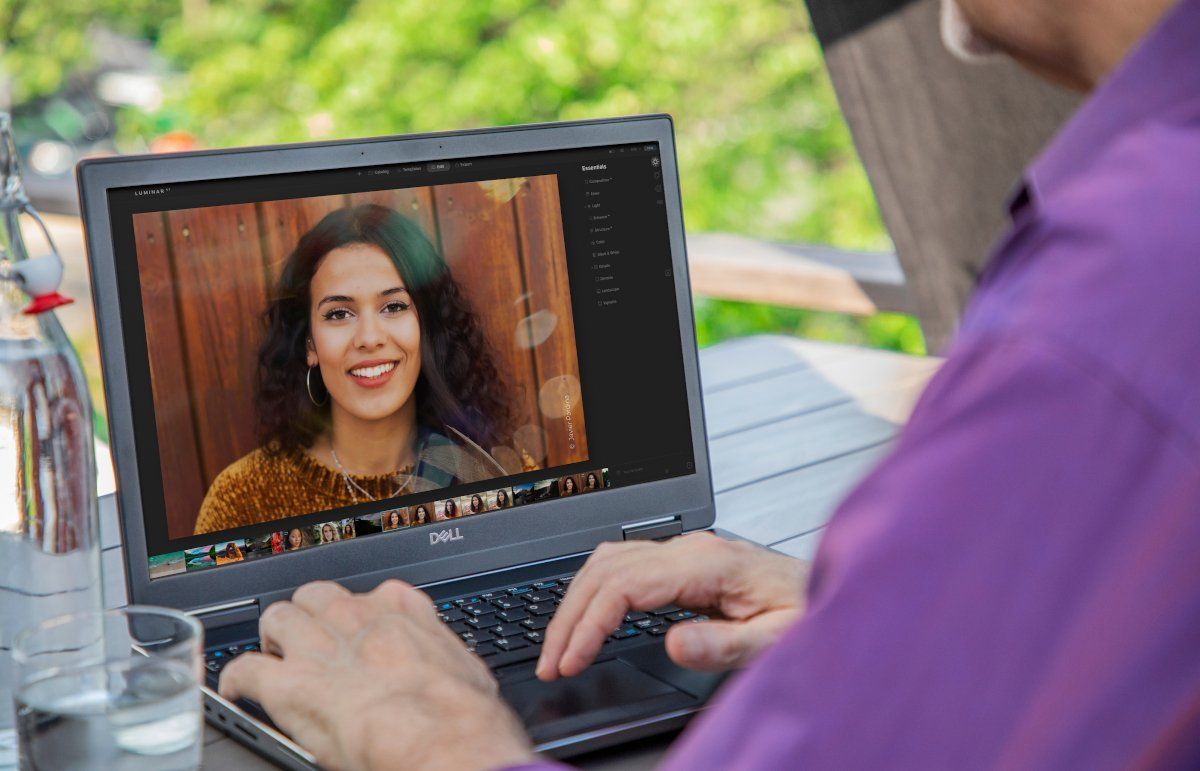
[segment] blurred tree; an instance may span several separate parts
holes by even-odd
[[[85,73],[94,62],[88,34],[93,25],[99,24],[134,37],[153,40],[164,21],[179,13],[179,0],[0,0],[0,109],[52,94],[64,86],[71,77]]]
[[[159,50],[186,74],[163,109],[173,127],[189,130],[211,145],[298,141],[664,111],[676,117],[687,224],[692,229],[749,232],[761,237],[815,241],[860,248],[886,248],[887,240],[832,92],[802,3],[767,0],[558,0],[550,3],[531,0],[360,0],[351,3],[334,0],[191,0],[191,13],[171,16],[161,30]]]

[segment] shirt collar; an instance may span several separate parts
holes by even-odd
[[[1200,0],[1180,0],[1092,95],[1026,171],[1023,184],[1009,200],[1009,209],[1014,215],[1026,205],[1053,193],[1063,181],[1087,171],[1105,146],[1134,127],[1171,111],[1184,103],[1200,96]]]

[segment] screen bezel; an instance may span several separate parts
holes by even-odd
[[[711,527],[715,512],[704,421],[672,120],[667,114],[623,118],[275,146],[84,160],[77,170],[101,352],[130,602],[194,609],[257,598],[266,603],[313,579],[335,579],[360,587],[390,577],[425,584],[588,551],[603,540],[621,540],[623,526],[669,516],[680,516],[685,531]],[[123,328],[124,317],[116,285],[117,263],[108,204],[108,190],[271,174],[334,170],[377,165],[653,142],[659,144],[695,469],[690,475],[606,490],[600,494],[551,501],[363,539],[334,548],[306,550],[283,558],[258,560],[222,569],[150,579]],[[432,544],[428,534],[455,527],[461,539]]]

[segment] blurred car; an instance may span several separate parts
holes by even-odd
[[[153,53],[149,42],[133,39],[102,29],[97,29],[88,34],[95,64],[89,72],[72,73],[67,85],[54,95],[12,106],[13,126],[26,189],[35,207],[43,211],[71,214],[78,214],[74,174],[75,163],[84,157],[116,153],[117,114],[122,107],[136,107],[149,112],[161,105],[166,65]]]

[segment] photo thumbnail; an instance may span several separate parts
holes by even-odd
[[[490,491],[486,494],[486,501],[488,510],[495,510],[513,507],[512,488],[500,488],[496,490]]]
[[[438,522],[459,518],[463,515],[456,499],[452,498],[438,501],[434,505],[434,510],[433,521]]]
[[[184,550],[185,567],[188,572],[212,568],[217,566],[217,546],[214,544]]]
[[[557,479],[557,489],[559,497],[570,497],[582,494],[583,490],[582,483],[580,475],[567,475]]]
[[[245,540],[235,540],[216,545],[216,564],[221,565],[244,561],[244,554]]]
[[[462,516],[469,516],[482,513],[488,510],[485,500],[486,493],[477,493],[463,496],[459,499],[458,503]]]
[[[410,517],[412,525],[424,525],[434,521],[433,512],[434,502],[417,504],[410,508]]]
[[[409,508],[392,509],[382,513],[382,530],[387,531],[408,527],[411,523],[411,516]]]
[[[358,536],[363,536],[378,533],[383,530],[383,520],[386,513],[377,513],[354,518],[354,525],[355,531]]]
[[[184,552],[180,551],[162,555],[149,556],[149,576],[153,579],[183,573],[186,569]]]
[[[294,551],[314,545],[315,542],[312,533],[312,528],[302,527],[294,527],[287,531],[283,531],[285,551]]]

